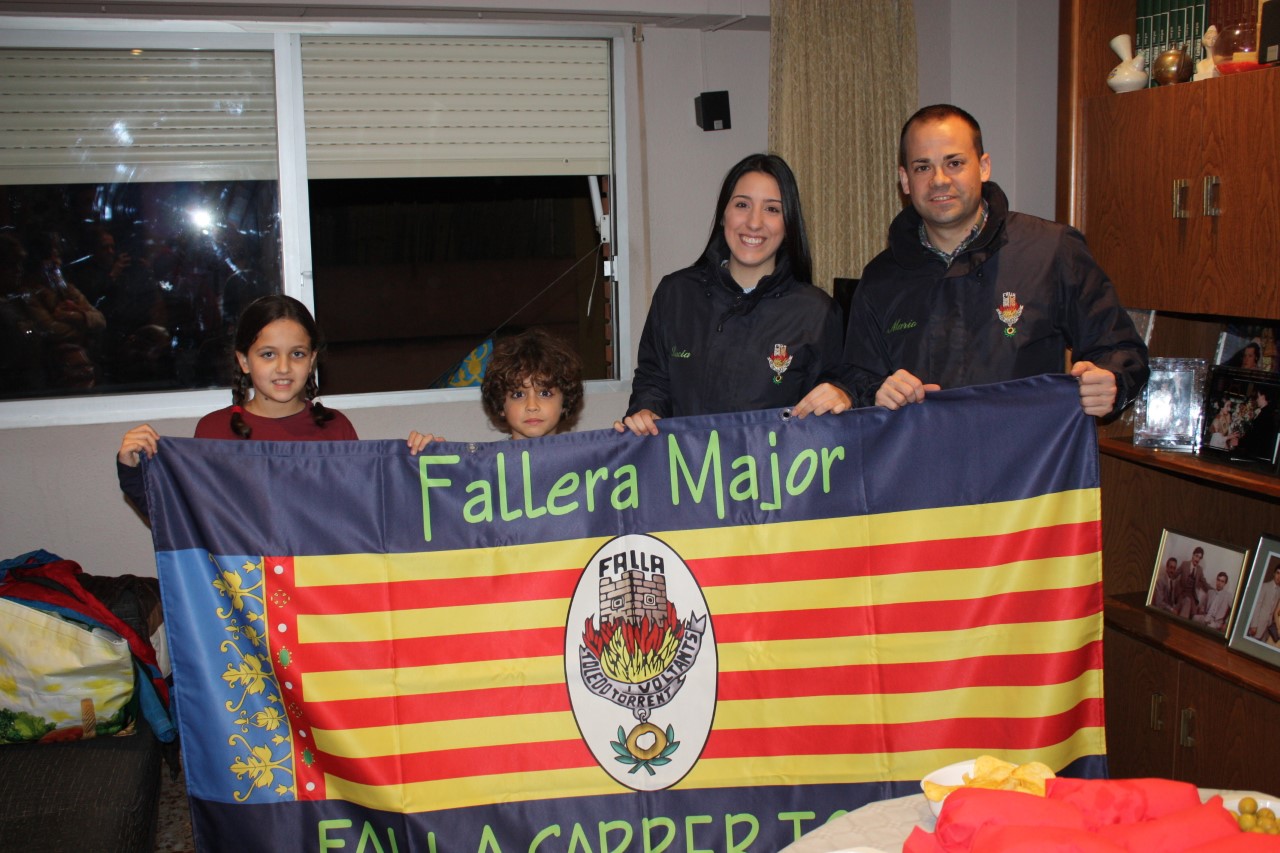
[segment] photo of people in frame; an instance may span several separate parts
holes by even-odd
[[[1259,324],[1229,324],[1220,336],[1214,364],[1222,366],[1280,374],[1280,354],[1276,351],[1280,333],[1275,326]]]
[[[1204,431],[1202,439],[1202,450],[1237,461],[1262,463],[1273,468],[1277,462],[1277,448],[1280,436],[1280,379],[1271,382],[1264,375],[1219,367],[1213,369],[1205,395]]]
[[[1232,629],[1230,647],[1280,667],[1280,539],[1274,536],[1262,536],[1258,545],[1257,554],[1247,580],[1238,618]]]
[[[1148,607],[1179,619],[1224,639],[1230,630],[1248,557],[1248,553],[1220,543],[1216,543],[1165,530],[1163,535],[1146,602]]]

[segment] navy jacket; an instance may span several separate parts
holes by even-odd
[[[982,193],[988,204],[988,222],[973,243],[948,266],[919,239],[920,215],[907,206],[890,225],[889,246],[866,266],[853,298],[842,366],[824,378],[852,391],[857,405],[871,405],[882,381],[897,369],[905,369],[926,383],[936,383],[945,389],[1064,372],[1065,352],[1072,349],[1074,361],[1091,361],[1117,375],[1117,412],[1140,394],[1148,376],[1148,350],[1106,276],[1091,255],[1080,232],[1064,225],[1009,210],[1007,198],[995,183],[986,182]]]
[[[780,253],[774,273],[764,278],[750,294],[744,294],[720,260],[727,256],[727,247],[721,235],[699,263],[664,277],[655,292],[641,337],[628,415],[646,408],[665,418],[794,406],[817,382],[819,375],[839,365],[841,348],[840,310],[827,294],[811,284],[795,280],[786,257]]]

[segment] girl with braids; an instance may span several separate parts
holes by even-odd
[[[320,345],[318,328],[306,306],[290,296],[274,294],[255,299],[241,314],[235,331],[232,406],[205,415],[196,426],[195,437],[208,439],[286,441],[357,440],[355,428],[343,413],[327,408],[314,399],[318,393],[315,367]],[[122,490],[142,512],[146,511],[145,491],[139,463],[142,453],[151,458],[156,452],[159,435],[150,425],[144,424],[127,431],[117,456],[117,471]],[[414,456],[437,438],[413,431],[406,442]]]

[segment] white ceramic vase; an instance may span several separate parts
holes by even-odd
[[[1120,57],[1121,61],[1108,75],[1107,83],[1112,90],[1119,93],[1133,91],[1147,87],[1148,77],[1145,67],[1144,56],[1133,56],[1131,37],[1126,33],[1114,37],[1109,44],[1113,51]]]

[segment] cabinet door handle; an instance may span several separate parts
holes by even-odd
[[[1205,216],[1214,217],[1220,215],[1221,211],[1218,205],[1219,198],[1220,178],[1217,176],[1209,175],[1204,178],[1203,185],[1203,207]]]
[[[1172,217],[1175,219],[1185,219],[1190,217],[1186,205],[1189,182],[1185,179],[1176,179],[1173,181],[1172,204]]]
[[[1151,694],[1150,713],[1150,728],[1154,731],[1163,731],[1163,709],[1164,697],[1162,693],[1155,692]]]
[[[1195,747],[1195,738],[1193,733],[1196,714],[1194,708],[1185,708],[1181,710],[1180,721],[1180,736],[1179,741],[1181,746],[1191,748]]]

